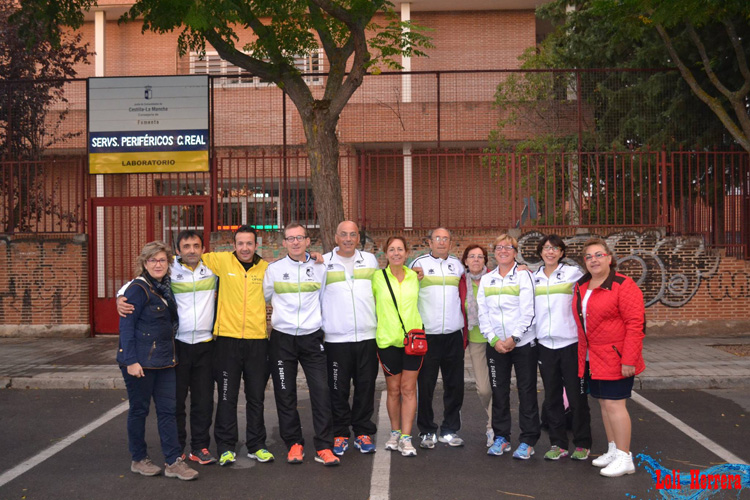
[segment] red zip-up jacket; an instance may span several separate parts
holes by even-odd
[[[578,375],[583,378],[587,352],[589,356],[589,367],[592,380],[614,380],[623,379],[621,365],[635,366],[636,375],[646,369],[642,354],[643,340],[645,333],[645,309],[642,292],[631,278],[611,270],[609,276],[599,288],[593,290],[587,304],[586,327],[584,327],[582,303],[591,279],[591,274],[587,273],[576,283],[573,310],[578,328],[579,343],[578,354]]]

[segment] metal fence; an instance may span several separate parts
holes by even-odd
[[[369,74],[342,114],[337,131],[341,145],[340,172],[346,214],[370,230],[422,229],[442,225],[454,228],[535,227],[566,231],[570,228],[663,227],[673,234],[700,234],[713,246],[725,247],[732,253],[746,253],[749,240],[748,153],[732,150],[721,127],[700,103],[676,108],[665,94],[650,95],[637,89],[682,85],[676,72],[653,70],[565,70],[549,71],[485,70]],[[246,223],[272,230],[293,219],[315,226],[317,222],[300,118],[282,90],[254,79],[211,75],[211,169],[210,173],[88,175],[86,168],[86,82],[0,82],[1,232],[84,232],[88,197],[209,196],[212,214],[202,224],[214,230]],[[34,128],[18,103],[22,96],[41,90],[53,94]],[[314,95],[321,94],[326,74],[308,75]]]

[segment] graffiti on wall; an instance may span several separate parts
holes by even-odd
[[[746,272],[738,272],[736,273],[728,273],[718,274],[708,279],[706,283],[708,294],[713,300],[720,301],[724,299],[745,299],[750,298],[750,275]]]
[[[613,232],[604,238],[617,257],[618,270],[634,279],[644,293],[644,300],[647,307],[657,303],[676,308],[684,305],[690,301],[697,292],[703,282],[717,274],[721,258],[717,252],[706,248],[701,237],[664,237],[660,231],[653,230],[641,233],[634,231]],[[520,253],[518,259],[536,269],[542,260],[535,253],[537,243],[543,238],[544,234],[537,232],[531,232],[523,235],[519,240]],[[586,234],[564,238],[567,248],[566,262],[585,269],[581,256],[583,244],[592,237],[599,236]]]
[[[607,234],[604,238],[617,256],[618,269],[635,280],[643,292],[646,307],[659,303],[672,308],[682,307],[690,301],[702,286],[706,287],[713,300],[750,298],[750,274],[743,272],[718,274],[721,259],[718,252],[706,247],[702,238],[691,236],[665,236],[661,230],[650,230],[642,232],[625,230]],[[542,262],[536,251],[537,244],[546,234],[538,231],[532,231],[520,235],[518,261],[536,270]],[[581,234],[563,238],[567,246],[566,263],[585,269],[581,255],[583,245],[589,238],[601,236],[594,234]],[[493,241],[497,234],[489,232],[485,234],[453,237],[455,246],[452,253],[460,257],[464,247],[468,242]],[[374,253],[383,266],[386,262],[384,251],[377,243],[386,239],[387,234],[366,235],[362,246],[364,250]],[[409,261],[429,251],[427,235],[411,236]],[[265,241],[263,256],[271,261],[286,253],[271,237]],[[490,268],[495,267],[494,257],[489,250]],[[319,244],[311,246],[314,250],[323,251]]]

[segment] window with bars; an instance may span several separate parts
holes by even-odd
[[[245,70],[221,58],[216,51],[207,51],[202,59],[196,51],[189,54],[189,74],[207,74],[213,76],[226,76],[216,80],[216,84],[227,86],[266,86],[273,85],[273,83],[250,74]],[[302,74],[323,72],[323,50],[319,49],[311,54],[295,56],[294,61],[295,66]],[[303,77],[308,85],[323,85],[323,78],[319,75],[312,75]]]

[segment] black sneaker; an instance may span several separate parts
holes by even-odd
[[[199,450],[193,450],[189,455],[189,459],[202,465],[206,465],[216,463],[217,459],[211,455],[210,451],[206,448]]]

